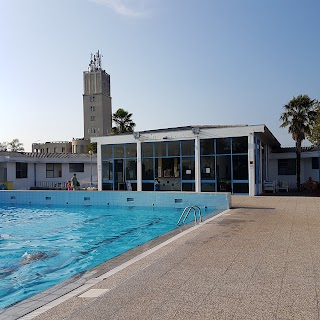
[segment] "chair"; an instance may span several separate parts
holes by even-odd
[[[272,191],[270,192],[275,193],[276,189],[276,185],[275,181],[270,181],[264,180],[263,187],[264,192],[268,191]]]
[[[279,182],[278,191],[284,191],[289,192],[289,182],[287,181],[281,181]]]

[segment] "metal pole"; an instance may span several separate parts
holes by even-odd
[[[92,187],[92,151],[89,151],[90,155],[90,168],[91,172],[90,177],[90,187]]]

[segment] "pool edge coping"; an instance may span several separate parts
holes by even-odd
[[[212,216],[213,212],[203,217],[203,221],[195,225],[191,222],[153,239],[141,245],[131,249],[117,256],[94,267],[73,276],[49,288],[30,297],[5,308],[0,311],[0,319],[7,319],[8,316],[11,319],[18,319],[25,320],[32,319],[38,316],[68,300],[88,290],[98,283],[123,270],[153,253],[165,246],[187,234],[199,228],[203,225],[211,221],[228,213],[233,209],[229,208],[224,210],[216,210],[221,212]],[[128,258],[125,262],[121,262],[121,260]],[[106,272],[101,272],[101,269],[106,269]],[[166,240],[162,241],[165,237]]]

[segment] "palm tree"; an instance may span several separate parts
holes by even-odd
[[[112,115],[112,119],[116,126],[112,128],[112,133],[117,134],[129,132],[133,132],[136,125],[131,118],[132,117],[132,113],[127,113],[129,112],[121,108],[120,108]]]
[[[319,147],[320,145],[320,104],[318,101],[317,104],[316,108],[317,114],[314,125],[312,126],[310,135],[307,136],[308,140],[315,145]]]
[[[308,140],[316,146],[317,146],[318,152],[318,164],[320,169],[320,104],[318,101],[317,104],[316,108],[317,114],[315,122],[311,129],[311,131],[310,135],[307,136]],[[320,170],[317,171],[319,171],[318,173],[319,177],[318,178],[320,182]]]
[[[300,179],[301,157],[301,148],[302,142],[306,137],[310,135],[311,129],[315,121],[317,113],[315,109],[317,104],[317,100],[311,100],[308,95],[300,95],[294,98],[287,104],[283,106],[284,110],[280,117],[280,121],[282,121],[281,128],[288,127],[288,131],[292,136],[293,140],[295,141],[296,155],[296,173],[297,181],[296,179],[297,187],[298,191],[300,191]]]

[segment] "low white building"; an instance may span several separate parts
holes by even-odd
[[[295,147],[289,148],[282,148],[276,149],[271,152],[269,156],[269,179],[279,181],[288,181],[291,189],[296,189],[296,156]],[[301,170],[300,172],[301,184],[305,183],[310,176],[314,181],[320,181],[319,160],[320,162],[320,149],[311,145],[310,147],[303,147],[301,154]]]
[[[67,181],[71,179],[75,172],[80,183],[80,188],[84,188],[97,183],[97,177],[96,154],[81,154],[45,153],[23,152],[0,152],[0,184],[1,188],[18,190],[33,189],[65,189]]]
[[[98,190],[120,190],[128,188],[139,191],[155,191],[155,179],[159,179],[159,191],[229,192],[233,194],[256,195],[262,193],[263,180],[268,179],[269,167],[269,157],[272,149],[280,149],[280,144],[265,125],[234,125],[220,126],[191,126],[144,131],[131,134],[112,135],[92,138],[91,141],[97,143],[98,178]]]

